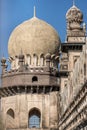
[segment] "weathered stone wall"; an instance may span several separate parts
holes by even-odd
[[[60,92],[61,98],[61,104],[60,102],[61,108],[61,114],[65,111],[71,101],[73,97],[73,89],[72,82],[73,76],[73,72],[75,65],[75,64],[79,58],[80,57],[80,53],[82,52],[78,51],[75,51],[75,52],[70,50],[70,52],[69,50],[67,54],[68,56],[68,72],[69,72],[68,76],[62,77],[61,78],[61,82],[60,86],[61,86]]]
[[[67,85],[68,80],[67,77],[63,77],[61,78],[61,82],[60,87],[61,85],[60,92],[60,99],[61,97],[60,102],[60,109],[61,107],[60,111],[61,109],[61,114],[64,112],[67,106],[68,99],[67,101],[68,93],[68,89],[69,89]]]
[[[76,129],[74,130],[81,129],[87,129],[87,124],[86,126],[87,122],[86,123],[87,119],[87,113],[86,115],[87,107],[87,101],[86,103],[87,97],[86,91],[87,85],[87,42],[86,40],[86,44],[83,45],[82,53],[81,51],[79,54],[80,55],[75,55],[76,53],[74,55],[74,52],[70,54],[70,63],[69,67],[71,71],[70,71],[67,79],[68,81],[68,90],[67,92],[65,90],[63,86],[64,86],[65,79],[64,81],[62,77],[62,81],[61,79],[62,82],[61,87],[62,91],[61,92],[65,93],[69,92],[68,93],[67,95],[66,93],[65,103],[64,102],[64,95],[61,93],[62,95],[62,100],[61,100],[64,107],[65,109],[66,103],[66,98],[68,101],[67,108],[65,110],[62,114],[62,115],[59,122],[59,130],[72,130]]]
[[[82,83],[83,85],[85,81],[85,70],[86,72],[85,67],[85,63],[86,61],[85,54],[83,51],[80,55],[80,57],[75,64],[75,66],[73,70],[73,76],[72,80],[73,90],[73,96],[77,96],[76,95],[81,88],[82,87]]]
[[[21,86],[26,85],[36,85],[34,84],[41,85],[57,85],[57,78],[55,76],[51,76],[47,73],[44,74],[43,72],[37,73],[39,74],[35,73],[33,73],[27,72],[29,73],[25,72],[26,73],[12,72],[14,73],[9,74],[11,73],[7,74],[5,74],[2,79],[2,85],[3,87],[14,86],[23,85]],[[35,75],[38,79],[38,81],[36,82],[32,82],[32,79]]]
[[[16,96],[11,96],[3,98],[2,99],[2,110],[4,119],[4,123],[6,127],[7,128],[11,129],[12,128],[24,128],[22,129],[27,128],[29,127],[28,120],[29,112],[32,108],[36,108],[40,110],[41,116],[40,128],[57,128],[58,122],[58,92],[52,92],[49,94],[24,94],[26,93],[15,95]],[[14,111],[14,118],[10,117],[7,113],[7,112],[10,108],[11,109]]]

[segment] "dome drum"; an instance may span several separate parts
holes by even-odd
[[[54,58],[52,54],[52,57],[50,53],[45,54],[47,55],[42,54],[38,57],[39,56],[35,54],[34,53],[32,57],[30,54],[24,56],[23,54],[18,56],[15,56],[14,59],[11,60],[10,58],[11,66],[11,68],[12,70],[19,69],[19,67],[21,64],[31,67],[44,67],[48,66],[47,63],[48,65],[48,61],[49,63],[49,67],[54,67],[54,64],[56,64],[55,68],[56,66],[57,68],[58,61],[58,57],[60,56],[56,55],[58,56],[54,55]]]

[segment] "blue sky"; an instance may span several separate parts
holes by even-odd
[[[36,16],[39,18],[44,20],[53,26],[57,31],[60,36],[62,42],[66,41],[65,40],[66,34],[66,20],[65,16],[68,9],[72,6],[73,2],[73,0],[0,0],[0,57],[4,56],[3,55],[7,58],[8,58],[8,52],[7,48],[8,42],[9,37],[13,29],[22,22],[33,17],[33,7],[36,6]],[[84,23],[85,21],[87,25],[87,0],[75,0],[75,5],[79,8],[80,8],[84,15]]]

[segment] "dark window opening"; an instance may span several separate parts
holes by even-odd
[[[84,75],[86,75],[86,64],[84,64]]]
[[[32,82],[34,82],[38,81],[38,79],[35,75],[32,79]]]

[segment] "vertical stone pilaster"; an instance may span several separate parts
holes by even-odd
[[[57,95],[58,97],[57,93],[59,92],[50,92],[50,128],[55,128],[55,130],[58,126],[58,98]]]
[[[20,128],[27,128],[28,117],[27,108],[26,94],[22,94],[20,100]]]

